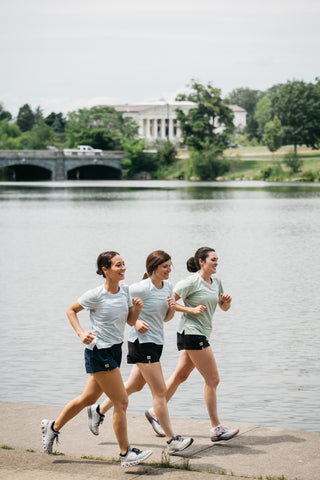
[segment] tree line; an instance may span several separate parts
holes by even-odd
[[[33,110],[27,103],[21,107],[16,118],[0,104],[0,149],[43,149],[53,146],[57,148],[75,148],[80,144],[87,144],[103,150],[124,150],[126,154],[123,164],[124,175],[130,178],[142,171],[147,172],[153,178],[164,178],[175,169],[176,178],[188,178],[213,179],[229,170],[229,165],[223,154],[230,145],[266,145],[272,153],[283,145],[293,145],[292,162],[300,163],[296,153],[298,145],[305,145],[314,148],[320,148],[320,81],[317,77],[313,83],[294,80],[283,84],[277,84],[265,91],[243,88],[234,89],[227,97],[222,98],[221,90],[210,84],[205,85],[193,80],[188,94],[178,94],[176,101],[193,101],[195,106],[186,113],[177,107],[177,116],[183,135],[182,147],[188,150],[188,159],[182,165],[177,160],[177,146],[169,142],[155,142],[153,147],[157,154],[147,153],[145,140],[138,137],[138,126],[134,120],[123,115],[110,106],[96,106],[88,109],[83,108],[66,114],[52,112],[45,117],[40,106]],[[247,125],[243,130],[235,128],[230,104],[236,104],[245,109],[247,113]]]

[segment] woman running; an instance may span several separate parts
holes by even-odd
[[[71,401],[63,410],[56,420],[42,420],[42,439],[44,450],[51,455],[54,441],[58,441],[58,436],[62,427],[85,407],[95,402],[104,392],[114,403],[113,427],[120,449],[121,466],[127,467],[141,463],[152,454],[151,450],[142,451],[129,445],[127,430],[126,412],[128,403],[128,397],[123,382],[119,367],[121,362],[123,337],[125,324],[135,325],[143,304],[142,300],[138,298],[130,298],[128,286],[118,283],[125,278],[126,267],[122,258],[117,252],[109,251],[100,254],[97,260],[97,273],[105,278],[104,284],[85,293],[74,303],[67,310],[68,319],[80,339],[85,345],[85,367],[89,375],[83,394]],[[89,310],[92,327],[92,331],[84,331],[79,322],[78,313],[84,309]]]
[[[125,385],[128,395],[141,390],[147,382],[153,395],[153,408],[163,427],[163,436],[167,436],[167,450],[169,454],[176,453],[190,446],[193,442],[193,438],[183,438],[173,432],[168,412],[166,396],[166,386],[164,380],[160,361],[164,340],[163,323],[171,320],[175,312],[175,302],[173,298],[173,289],[171,284],[168,280],[171,270],[171,257],[164,251],[158,250],[153,252],[147,257],[146,264],[147,273],[143,276],[143,280],[130,286],[130,295],[137,296],[144,302],[139,318],[134,326],[130,328],[128,340],[128,353],[127,362],[134,365],[128,380]],[[99,425],[103,422],[104,414],[113,406],[113,399],[109,398],[101,405],[93,405],[87,409],[89,420],[89,428],[95,435],[99,435]]]
[[[167,389],[167,402],[172,397],[179,385],[187,379],[195,367],[204,378],[205,384],[204,397],[211,422],[210,439],[214,442],[222,440],[229,440],[239,433],[239,429],[230,429],[221,425],[218,415],[216,390],[219,383],[219,375],[214,355],[209,343],[210,336],[212,331],[212,320],[217,304],[224,311],[229,311],[232,299],[229,294],[224,293],[220,279],[215,275],[218,264],[218,256],[213,248],[201,247],[196,252],[187,262],[187,269],[194,274],[178,282],[174,288],[174,294],[176,302],[182,298],[184,305],[176,304],[176,311],[182,312],[177,334],[177,346],[180,353],[176,369],[166,383]],[[159,436],[164,434],[162,427],[161,419],[154,415],[148,410],[146,416],[154,430]]]

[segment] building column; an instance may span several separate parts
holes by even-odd
[[[174,120],[170,118],[169,119],[169,141],[173,142],[172,141],[174,140],[173,125]]]
[[[146,120],[146,138],[149,139],[150,137],[150,120],[148,117]]]
[[[161,119],[161,140],[165,140],[166,139],[165,130],[165,119]]]

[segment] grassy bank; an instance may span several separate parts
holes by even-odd
[[[284,162],[284,156],[288,153],[293,151],[292,147],[287,146],[283,147],[273,154],[265,147],[246,147],[226,150],[223,157],[228,161],[230,170],[217,180],[255,180],[278,181],[301,181],[316,182],[320,181],[320,150],[315,150],[305,147],[300,147],[297,152],[302,161],[302,165],[297,173],[292,173],[289,168]],[[186,169],[187,156],[186,152],[182,152],[178,160],[175,164],[173,169],[169,172],[167,178],[177,179],[181,178]]]

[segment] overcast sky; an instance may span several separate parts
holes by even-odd
[[[52,111],[67,113],[73,109],[101,104],[143,103],[162,99],[171,100],[194,79],[205,83],[209,82],[221,89],[224,96],[235,88],[242,87],[264,90],[275,84],[295,79],[313,82],[320,73],[320,0],[84,0],[0,0],[0,66],[0,102],[15,115],[21,105],[28,103],[34,108],[40,104],[46,115]]]

